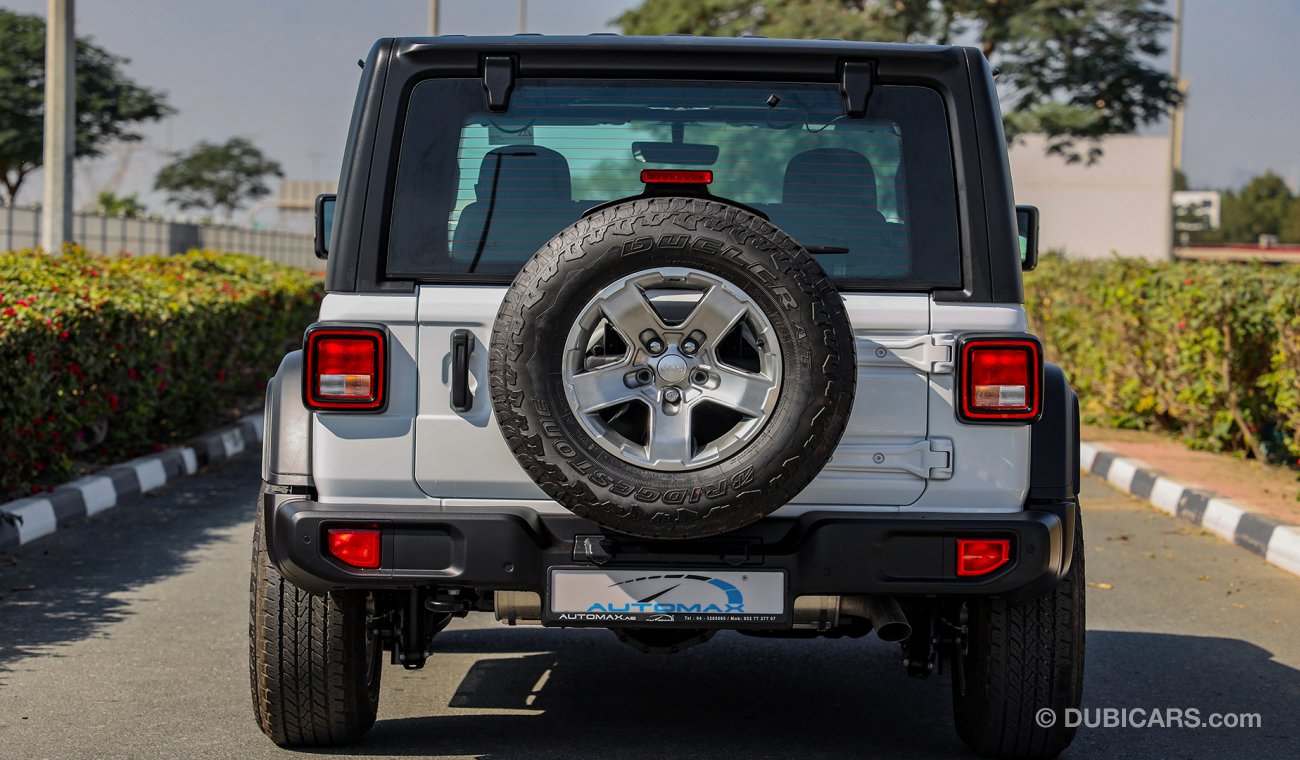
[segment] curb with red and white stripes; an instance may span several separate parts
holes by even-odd
[[[237,423],[202,434],[185,445],[131,460],[59,486],[49,492],[18,499],[0,505],[0,550],[22,546],[111,508],[138,499],[144,494],[175,480],[195,474],[203,467],[224,461],[260,444],[263,434],[264,416],[259,412],[242,417]]]
[[[1139,460],[1122,457],[1105,445],[1083,442],[1080,447],[1081,469],[1102,478],[1118,489],[1144,500],[1170,515],[1186,519],[1219,536],[1264,558],[1267,562],[1300,576],[1300,526],[1283,524],[1276,520],[1204,489],[1186,485],[1171,479]]]

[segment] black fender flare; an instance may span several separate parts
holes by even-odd
[[[312,488],[311,463],[311,446],[312,412],[303,405],[302,392],[303,352],[299,350],[288,353],[283,359],[275,375],[268,381],[266,389],[262,468],[262,480],[269,485],[302,488]]]
[[[1059,501],[1077,499],[1080,486],[1079,451],[1079,403],[1077,395],[1070,386],[1063,369],[1056,364],[1046,363],[1044,367],[1042,397],[1043,413],[1041,419],[1031,425],[1031,456],[1029,501]]]

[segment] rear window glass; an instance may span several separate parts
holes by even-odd
[[[711,169],[710,193],[757,208],[813,253],[840,285],[960,286],[960,263],[952,160],[943,105],[937,93],[921,87],[877,86],[866,119],[846,118],[838,88],[831,84],[537,79],[519,79],[506,112],[488,112],[481,80],[432,78],[413,87],[405,119],[388,236],[387,274],[431,280],[508,280],[540,246],[595,205],[640,194],[642,169]]]

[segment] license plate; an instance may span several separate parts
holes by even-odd
[[[553,625],[618,627],[631,626],[678,626],[707,628],[778,627],[788,622],[785,606],[785,575],[783,571],[641,570],[599,570],[568,568],[552,568],[550,575],[546,622]]]

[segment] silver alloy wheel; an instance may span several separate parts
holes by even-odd
[[[736,453],[755,438],[774,409],[780,392],[782,365],[779,345],[772,325],[752,298],[724,279],[694,268],[656,268],[629,275],[606,286],[583,309],[568,333],[562,373],[565,395],[581,427],[602,447],[633,465],[667,471],[682,471],[714,464]]]

